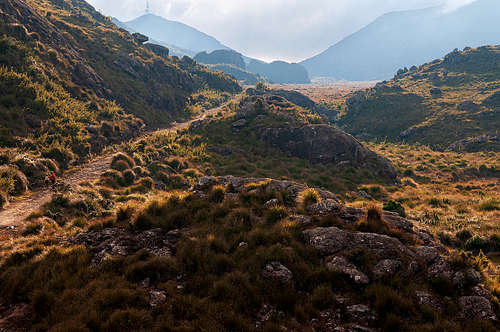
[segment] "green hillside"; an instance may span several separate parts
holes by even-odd
[[[463,51],[455,51],[449,54],[443,59],[409,69],[403,69],[390,81],[377,84],[374,88],[353,94],[346,102],[344,112],[340,120],[340,125],[349,132],[365,139],[387,139],[393,141],[419,142],[440,149],[451,149],[459,151],[500,150],[500,142],[498,129],[500,125],[500,46],[488,46],[474,49],[468,48]]]

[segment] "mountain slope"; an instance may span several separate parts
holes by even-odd
[[[413,67],[409,70],[400,70],[392,81],[377,84],[374,88],[355,93],[347,100],[345,110],[340,120],[340,125],[349,132],[359,137],[423,143],[437,148],[469,151],[490,150],[500,151],[500,137],[498,129],[500,125],[500,46],[488,46],[449,53],[443,60],[437,60],[418,67]]]
[[[484,45],[500,43],[500,38],[496,32],[500,27],[500,2],[493,0],[479,0],[455,11],[443,13],[439,8],[389,13],[379,18],[364,28],[334,45],[324,52],[302,62],[312,76],[323,76],[349,80],[380,80],[387,79],[400,68],[424,63],[443,56],[450,50],[455,48],[474,47]]]
[[[225,95],[242,90],[235,80],[220,73],[214,73],[188,58],[178,59],[168,57],[166,50],[160,47],[143,46],[144,36],[131,34],[118,28],[107,18],[98,13],[84,1],[36,0],[5,0],[0,3],[0,194],[0,207],[7,203],[8,195],[19,196],[44,184],[48,172],[61,173],[75,164],[84,162],[111,145],[121,143],[139,135],[147,127],[163,127],[176,120],[190,116],[192,96],[210,88],[213,95]]]
[[[221,43],[213,37],[185,24],[179,22],[173,21],[151,14],[147,14],[130,21],[124,23],[125,26],[144,34],[157,41],[167,44],[176,46],[179,48],[189,50],[196,53],[204,51],[211,51],[229,48]]]

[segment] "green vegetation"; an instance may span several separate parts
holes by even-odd
[[[340,125],[349,132],[365,139],[388,140],[395,142],[422,143],[441,150],[449,148],[459,151],[499,151],[500,147],[496,139],[500,122],[499,112],[496,112],[500,69],[500,48],[496,46],[487,46],[474,49],[467,49],[461,52],[455,51],[449,54],[442,60],[437,60],[409,70],[401,70],[393,80],[377,84],[374,88],[354,93],[347,101],[340,119]]]

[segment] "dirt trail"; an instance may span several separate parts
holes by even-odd
[[[5,209],[0,211],[0,229],[13,228],[23,225],[24,221],[29,215],[37,210],[44,204],[50,201],[52,197],[52,192],[48,189],[35,191],[24,197],[18,199],[10,203]],[[85,164],[80,166],[66,173],[59,179],[63,182],[71,185],[75,185],[85,181],[92,181],[100,177],[105,171],[109,169],[112,160],[112,156],[103,156]],[[189,121],[181,123],[174,123],[170,128],[158,130],[161,131],[176,131],[188,128],[193,122],[205,119],[208,116],[217,113],[222,107],[220,107],[208,110],[201,115]],[[155,133],[153,132],[140,137],[141,139]]]

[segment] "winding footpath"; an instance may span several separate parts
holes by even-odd
[[[52,191],[48,189],[43,189],[31,193],[23,197],[17,199],[10,203],[5,209],[0,211],[0,229],[4,229],[15,228],[23,225],[27,217],[37,210],[43,205],[49,202],[52,197]],[[100,177],[103,173],[109,169],[112,159],[112,155],[107,156],[102,156],[86,164],[77,167],[65,173],[59,180],[70,185],[76,185],[82,182],[88,181],[92,181]],[[204,111],[205,112],[199,116],[189,121],[181,123],[175,123],[169,128],[159,130],[156,132],[175,132],[179,130],[187,129],[193,122],[203,120],[208,116],[216,114],[223,106]],[[155,132],[151,132],[138,138],[151,137]]]

